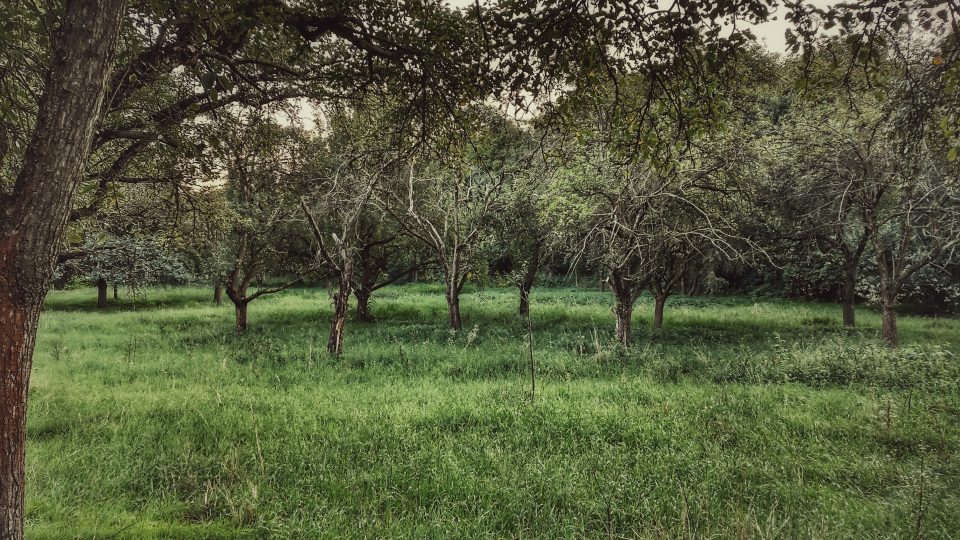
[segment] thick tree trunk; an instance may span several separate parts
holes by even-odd
[[[634,300],[633,296],[634,290],[629,282],[616,272],[612,272],[609,276],[609,283],[615,299],[614,313],[616,321],[615,328],[617,341],[628,347],[632,341],[632,333],[631,329],[632,321],[633,304]]]
[[[221,306],[223,302],[223,287],[220,283],[214,286],[214,301],[216,306]]]
[[[446,294],[446,299],[448,306],[448,320],[450,328],[456,330],[460,330],[462,325],[459,301],[459,296],[460,292],[459,288],[454,285],[448,283]]]
[[[342,274],[338,282],[338,290],[333,296],[333,305],[334,311],[331,320],[327,348],[329,354],[338,356],[342,353],[345,325],[348,313],[349,301],[351,293],[351,277],[348,271]]]
[[[661,329],[663,324],[663,315],[665,303],[667,299],[667,294],[658,294],[654,296],[654,305],[653,328],[657,330]]]
[[[97,307],[101,309],[107,307],[107,299],[108,285],[106,280],[102,278],[97,280],[98,297],[97,300]]]
[[[374,318],[370,312],[369,306],[369,302],[372,292],[366,286],[360,286],[353,292],[357,303],[354,318],[355,321],[360,322],[373,322]]]
[[[856,279],[856,272],[848,270],[845,272],[842,293],[842,304],[843,326],[851,328],[855,326],[855,301]]]
[[[360,277],[359,282],[353,292],[357,302],[356,310],[354,316],[354,320],[358,322],[372,322],[374,319],[369,310],[369,301],[374,289],[379,272],[379,268],[376,268],[371,258],[371,248],[366,246],[358,252],[358,260],[360,267]]]
[[[885,301],[881,304],[881,315],[882,319],[881,326],[881,337],[883,342],[892,347],[898,346],[899,340],[897,326],[897,315],[896,310],[893,304]]]
[[[50,281],[75,192],[92,142],[93,132],[100,112],[124,5],[123,0],[104,0],[97,2],[75,0],[65,2],[59,26],[52,35],[50,60],[32,136],[24,153],[23,164],[9,197],[0,197],[0,363],[0,540],[19,540],[23,538],[25,432],[29,378],[40,310]]]
[[[27,395],[31,362],[41,302],[24,303],[22,299],[15,299],[12,294],[0,294],[0,360],[2,364],[2,379],[0,389],[0,463],[0,539],[22,539],[24,489],[25,437],[27,406]],[[0,291],[5,292],[10,290],[0,280]]]
[[[242,334],[246,332],[248,325],[248,302],[244,300],[235,304],[236,325],[236,331],[238,334]]]
[[[629,293],[619,294],[615,292],[616,302],[614,312],[616,319],[616,326],[615,328],[617,341],[628,347],[632,342],[632,336],[631,327],[632,323],[633,301],[632,297]]]

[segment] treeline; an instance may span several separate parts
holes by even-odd
[[[126,186],[112,217],[96,222],[103,239],[91,242],[62,268],[99,285],[102,300],[108,283],[136,284],[187,279],[204,282],[235,304],[237,332],[246,331],[250,301],[305,281],[330,283],[333,312],[327,345],[333,355],[341,352],[350,296],[357,300],[356,319],[373,320],[369,304],[377,289],[417,273],[443,280],[450,328],[461,327],[460,295],[466,282],[497,279],[517,286],[519,314],[529,314],[529,295],[543,272],[593,276],[612,292],[618,341],[630,344],[634,300],[645,290],[654,297],[653,327],[661,328],[666,301],[674,293],[752,292],[840,301],[844,325],[855,325],[855,303],[867,300],[882,309],[884,342],[897,344],[896,310],[905,301],[921,304],[930,312],[949,312],[960,306],[960,283],[954,251],[960,240],[960,189],[956,157],[942,126],[957,104],[939,63],[929,60],[929,51],[907,39],[886,51],[871,72],[852,72],[854,53],[842,40],[826,40],[811,58],[783,58],[755,48],[740,54],[734,80],[726,67],[698,79],[673,80],[673,95],[693,97],[680,118],[642,75],[598,76],[591,89],[554,103],[555,109],[518,120],[491,106],[464,107],[444,123],[424,126],[389,97],[317,109],[318,129],[307,130],[271,108],[247,107],[220,112],[202,128],[204,148],[180,159],[179,167],[195,171],[186,214],[136,187]],[[150,250],[160,238],[179,256],[172,258]],[[705,80],[717,88],[708,100],[694,100]],[[287,282],[251,287],[277,275],[296,276]],[[429,140],[410,134],[413,127],[432,132]],[[131,250],[132,236],[145,244]]]

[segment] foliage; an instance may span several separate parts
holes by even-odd
[[[183,284],[192,280],[193,276],[186,267],[181,256],[157,240],[148,238],[126,237],[105,237],[90,241],[82,247],[83,256],[69,260],[60,267],[59,272],[69,279],[74,279],[90,284],[95,284],[101,280],[113,285],[125,286],[130,292],[138,293],[145,287],[152,285],[170,285]]]

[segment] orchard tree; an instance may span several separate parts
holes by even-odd
[[[509,263],[508,276],[519,291],[518,313],[522,316],[529,316],[530,295],[542,263],[546,257],[549,244],[551,228],[545,209],[547,199],[544,195],[546,186],[547,164],[535,154],[507,187],[502,208],[495,216],[494,233],[489,237],[498,245],[493,250],[497,255],[496,260]]]
[[[858,101],[859,111],[851,111],[841,103],[807,106],[798,104],[788,115],[778,136],[785,142],[772,170],[775,184],[771,201],[783,215],[786,235],[821,259],[838,258],[843,325],[854,327],[856,290],[861,263],[874,231],[864,223],[866,213],[873,212],[882,202],[883,190],[878,188],[877,181],[890,174],[895,157],[884,143],[881,131],[883,122],[877,107],[865,98]]]
[[[161,242],[156,239],[126,236],[93,239],[82,248],[86,255],[76,258],[72,258],[62,265],[60,271],[96,286],[98,291],[97,300],[97,308],[107,308],[108,284],[113,285],[115,293],[118,285],[126,287],[130,292],[136,294],[145,286],[161,284],[180,284],[188,282],[192,277],[180,257]]]
[[[469,119],[475,122],[472,129],[449,145],[445,157],[434,154],[432,163],[420,166],[411,161],[404,182],[395,182],[381,193],[382,204],[398,222],[405,233],[420,241],[429,252],[443,274],[449,326],[455,330],[461,329],[460,295],[469,276],[483,264],[478,249],[483,238],[493,227],[494,216],[501,208],[506,187],[521,168],[525,159],[519,128],[487,108],[474,111]]]
[[[220,124],[212,134],[214,158],[221,163],[225,178],[226,197],[234,218],[228,245],[229,261],[224,284],[227,296],[235,306],[237,333],[244,333],[248,327],[248,304],[261,296],[282,291],[302,281],[298,278],[277,286],[259,287],[254,293],[249,290],[252,282],[270,272],[285,271],[299,273],[306,269],[290,254],[298,251],[296,188],[292,185],[297,165],[303,158],[306,143],[304,134],[296,128],[283,126],[258,111],[241,111],[236,116],[219,115]]]

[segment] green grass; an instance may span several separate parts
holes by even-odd
[[[30,394],[27,525],[29,538],[376,538],[736,537],[903,538],[956,538],[960,533],[960,358],[960,320],[904,317],[900,322],[904,346],[896,352],[877,346],[878,317],[862,308],[857,331],[842,329],[837,306],[740,298],[672,298],[668,303],[664,331],[649,332],[650,299],[639,300],[635,320],[637,345],[628,351],[612,344],[611,298],[597,291],[560,289],[534,291],[533,316],[538,373],[536,398],[530,402],[524,323],[515,316],[516,292],[505,289],[471,290],[463,299],[465,330],[454,334],[445,328],[445,304],[437,285],[386,288],[373,302],[376,324],[349,324],[344,357],[336,361],[324,353],[330,305],[326,290],[292,290],[251,303],[249,335],[234,336],[231,307],[212,307],[207,289],[152,290],[136,303],[127,298],[104,312],[95,310],[92,290],[53,292],[42,317]]]

